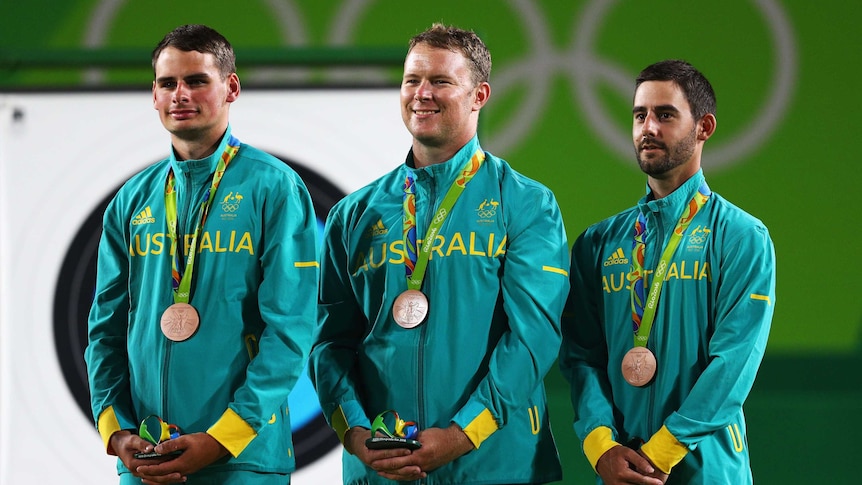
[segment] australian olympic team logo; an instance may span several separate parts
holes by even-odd
[[[686,251],[697,252],[702,251],[705,243],[712,231],[711,229],[699,225],[689,234],[688,243],[686,247]]]
[[[693,245],[703,245],[706,239],[711,232],[711,230],[707,228],[701,228],[701,226],[697,226],[691,233],[689,237],[689,243]]]
[[[237,211],[242,200],[243,200],[243,196],[238,193],[231,192],[227,195],[226,195],[222,201],[221,206],[222,210],[227,213],[233,213]]]
[[[222,211],[220,215],[221,219],[227,221],[235,220],[237,216],[237,212],[244,197],[240,194],[232,191],[223,198],[220,204]]]
[[[479,222],[492,222],[497,213],[497,209],[500,203],[492,198],[490,199],[486,199],[480,204],[476,210],[477,215],[479,218]]]

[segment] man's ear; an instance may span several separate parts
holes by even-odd
[[[237,99],[240,93],[241,89],[240,82],[237,73],[232,73],[228,76],[227,83],[228,89],[226,99],[227,103],[231,103]]]
[[[476,93],[473,105],[473,110],[476,111],[480,110],[485,104],[488,100],[490,96],[491,90],[490,83],[484,82],[478,85],[476,89]]]
[[[713,135],[716,129],[717,122],[716,117],[712,114],[708,113],[701,118],[698,124],[698,129],[697,138],[701,141],[705,141]]]

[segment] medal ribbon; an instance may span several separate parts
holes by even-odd
[[[416,219],[415,196],[415,182],[411,173],[408,171],[404,184],[403,209],[403,235],[407,256],[405,260],[406,275],[409,280],[413,273],[417,259],[416,240]]]
[[[172,286],[175,303],[187,303],[190,299],[190,290],[195,258],[197,251],[197,243],[219,184],[227,167],[238,151],[240,146],[239,140],[231,135],[224,150],[217,163],[210,188],[208,189],[200,206],[193,237],[183,270],[180,270],[180,258],[181,248],[177,228],[178,217],[177,208],[177,197],[173,170],[169,166],[165,190],[165,197],[166,217],[169,235],[175,249],[172,261]]]
[[[419,290],[423,281],[434,240],[455,203],[469,182],[477,172],[485,160],[485,153],[478,149],[465,165],[461,172],[447,192],[432,220],[417,256],[416,226],[415,184],[412,174],[408,171],[404,184],[403,211],[403,234],[407,256],[405,260],[405,267],[408,289]]]
[[[699,187],[696,194],[686,206],[674,230],[652,277],[652,281],[647,299],[644,299],[644,286],[645,276],[644,263],[646,218],[640,212],[634,227],[634,236],[632,254],[632,264],[630,277],[632,316],[634,339],[634,346],[645,347],[653,324],[658,301],[664,282],[664,277],[672,257],[690,223],[709,198],[711,192],[705,182]]]

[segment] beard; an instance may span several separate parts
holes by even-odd
[[[640,168],[645,174],[654,177],[658,177],[685,163],[691,158],[694,153],[696,145],[696,127],[691,130],[688,136],[669,146],[659,141],[652,137],[643,137],[635,147],[637,161]],[[665,150],[663,156],[659,156],[647,158],[642,156],[642,148],[647,145]]]

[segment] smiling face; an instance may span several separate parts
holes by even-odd
[[[671,182],[671,189],[679,185],[699,170],[703,143],[713,133],[715,126],[715,117],[709,113],[699,120],[693,118],[689,105],[681,88],[672,81],[648,81],[643,83],[636,89],[633,111],[633,141],[638,163],[642,171],[648,175],[651,180],[661,180]],[[651,183],[653,189],[658,188]]]
[[[418,43],[407,55],[401,89],[402,118],[413,139],[414,156],[417,166],[441,162],[450,158],[476,134],[479,111],[490,96],[490,87],[487,82],[475,85],[467,58],[461,53]]]
[[[238,97],[240,89],[238,76],[233,73],[222,79],[213,55],[196,51],[185,51],[169,46],[161,52],[155,64],[155,79],[153,85],[154,108],[158,111],[162,124],[171,134],[176,146],[178,142],[211,144],[222,136],[228,124],[229,105]]]

